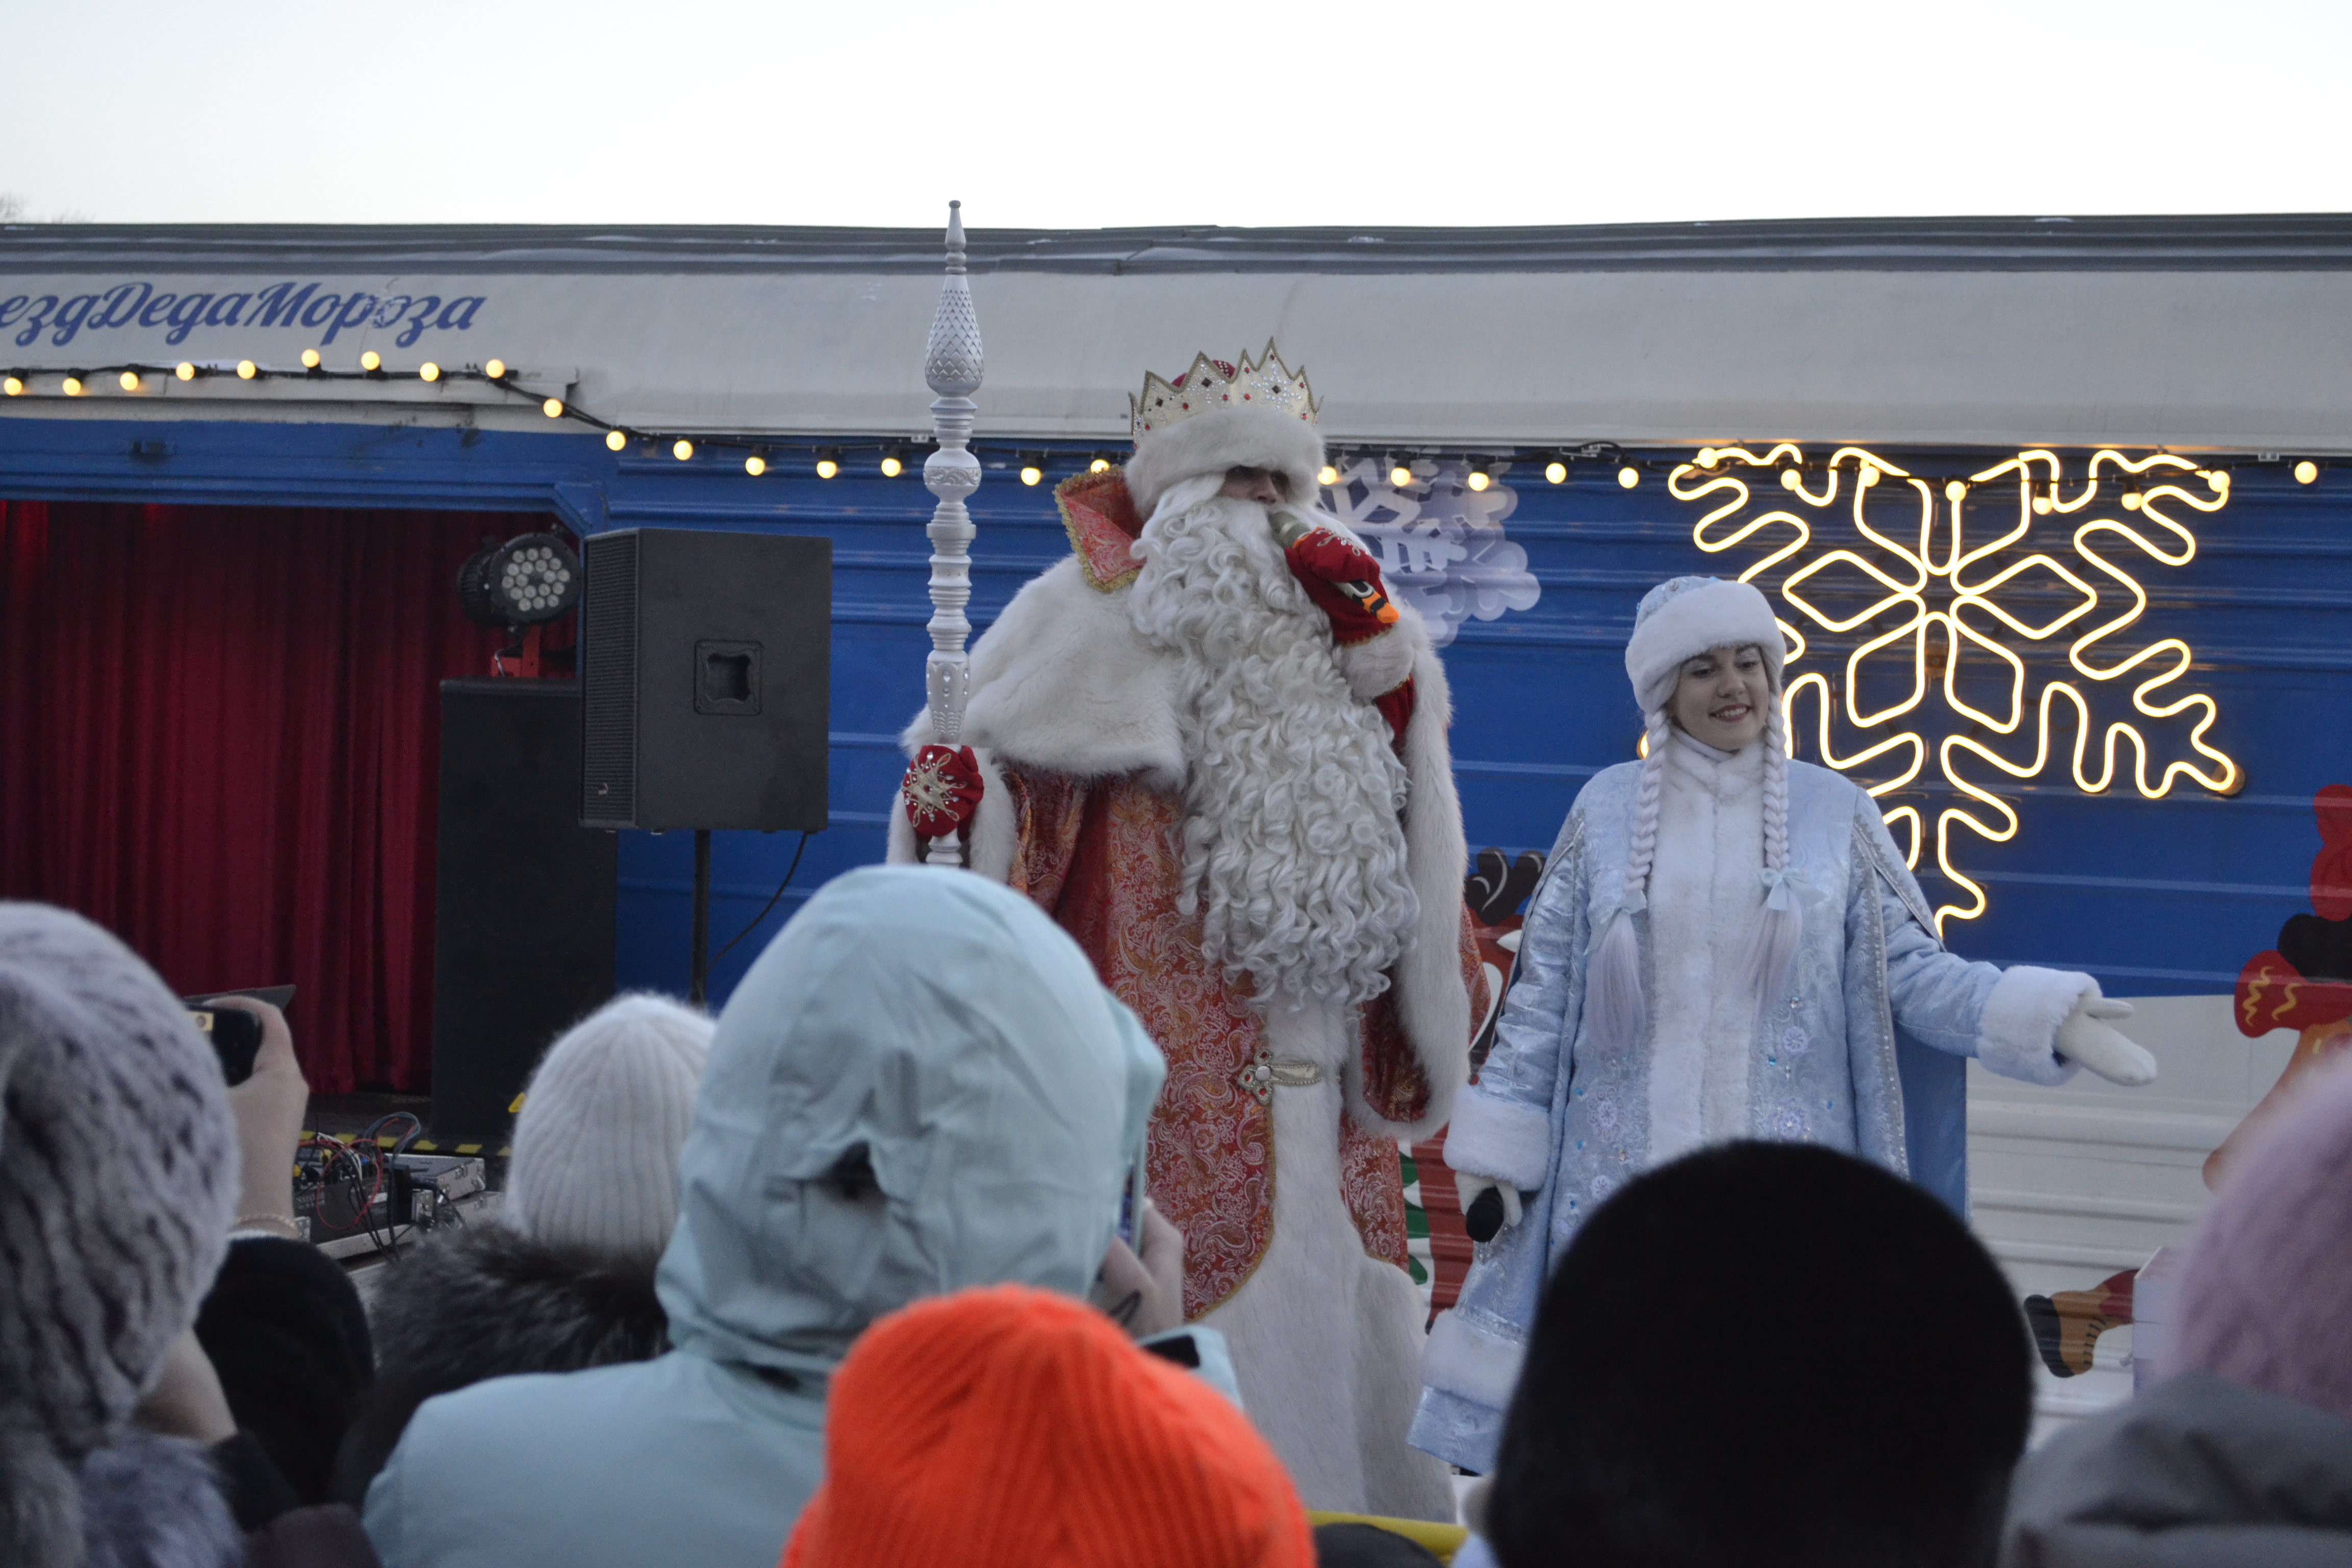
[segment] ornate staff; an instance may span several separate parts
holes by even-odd
[[[982,482],[981,463],[968,449],[977,411],[971,395],[983,380],[983,350],[967,279],[960,201],[951,201],[946,237],[946,274],[926,350],[924,377],[936,397],[930,406],[937,448],[926,461],[923,479],[938,500],[927,531],[934,548],[928,592],[935,610],[928,627],[934,646],[927,659],[926,682],[934,745],[959,749],[970,679],[966,644],[971,627],[964,613],[971,597],[969,546],[976,531],[964,501]],[[925,858],[929,864],[960,866],[963,860],[957,837],[953,832],[931,840]]]

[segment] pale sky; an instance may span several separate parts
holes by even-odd
[[[729,0],[419,0],[364,6],[330,0],[0,0],[0,186],[32,210],[119,222],[615,222],[935,226],[954,195],[977,226],[1567,224],[1835,216],[2338,211],[2352,209],[2347,118],[2352,4],[2284,0],[1885,4],[1538,4],[1515,0],[991,3],[738,4]]]

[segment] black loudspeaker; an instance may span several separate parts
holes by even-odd
[[[443,681],[434,983],[432,1130],[436,1141],[497,1140],[511,1126],[509,1107],[554,1036],[610,998],[614,991],[617,840],[614,834],[580,826],[576,810],[583,703],[577,681],[472,678]]]
[[[583,542],[583,665],[585,710],[581,821],[597,827],[821,831],[826,825],[832,542],[824,539],[731,531],[641,528],[592,535]]]

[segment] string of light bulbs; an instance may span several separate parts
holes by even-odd
[[[514,370],[499,358],[460,366],[425,361],[410,371],[388,369],[376,350],[363,351],[355,369],[328,368],[319,349],[303,350],[299,368],[264,365],[256,360],[131,362],[85,368],[17,367],[0,373],[0,395],[9,398],[49,396],[37,381],[57,374],[57,395],[70,398],[98,395],[110,382],[126,395],[143,395],[149,377],[191,383],[219,375],[251,383],[280,379],[363,385],[415,381],[425,384],[481,383],[537,405],[544,416],[602,432],[607,448],[619,453],[634,443],[667,449],[679,462],[715,453],[737,453],[748,476],[762,477],[781,452],[813,454],[818,479],[838,478],[847,451],[872,451],[877,472],[892,479],[905,473],[910,455],[929,445],[928,438],[831,446],[803,439],[752,437],[738,432],[658,431],[607,420],[574,404],[526,388]],[[1629,454],[1614,442],[1586,442],[1538,447],[1474,451],[1444,447],[1387,448],[1381,460],[1392,487],[1402,490],[1423,481],[1412,467],[1420,459],[1456,456],[1464,459],[1466,488],[1482,493],[1520,463],[1538,468],[1545,483],[1558,488],[1583,476],[1610,477],[1628,491],[1654,478],[1673,479],[1693,466],[1682,456]],[[1038,487],[1061,460],[1073,458],[1087,471],[1101,472],[1123,461],[1116,453],[1080,448],[1017,448],[1015,472],[1024,487]],[[2296,482],[2310,486],[2344,459],[2300,458],[2289,468]],[[1318,481],[1327,488],[1338,483],[1341,469],[1371,448],[1352,443],[1321,468]],[[1799,476],[1820,470],[1785,444],[1771,448],[1788,471]],[[1699,447],[1696,468],[1709,473],[1742,447]],[[2225,473],[2246,458],[2239,458],[2202,464],[2200,471]],[[2284,461],[2264,454],[2251,459],[2265,467]]]

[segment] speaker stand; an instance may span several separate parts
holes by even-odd
[[[711,832],[706,828],[695,831],[691,940],[689,1000],[696,1006],[705,1005],[709,963],[709,911]]]

